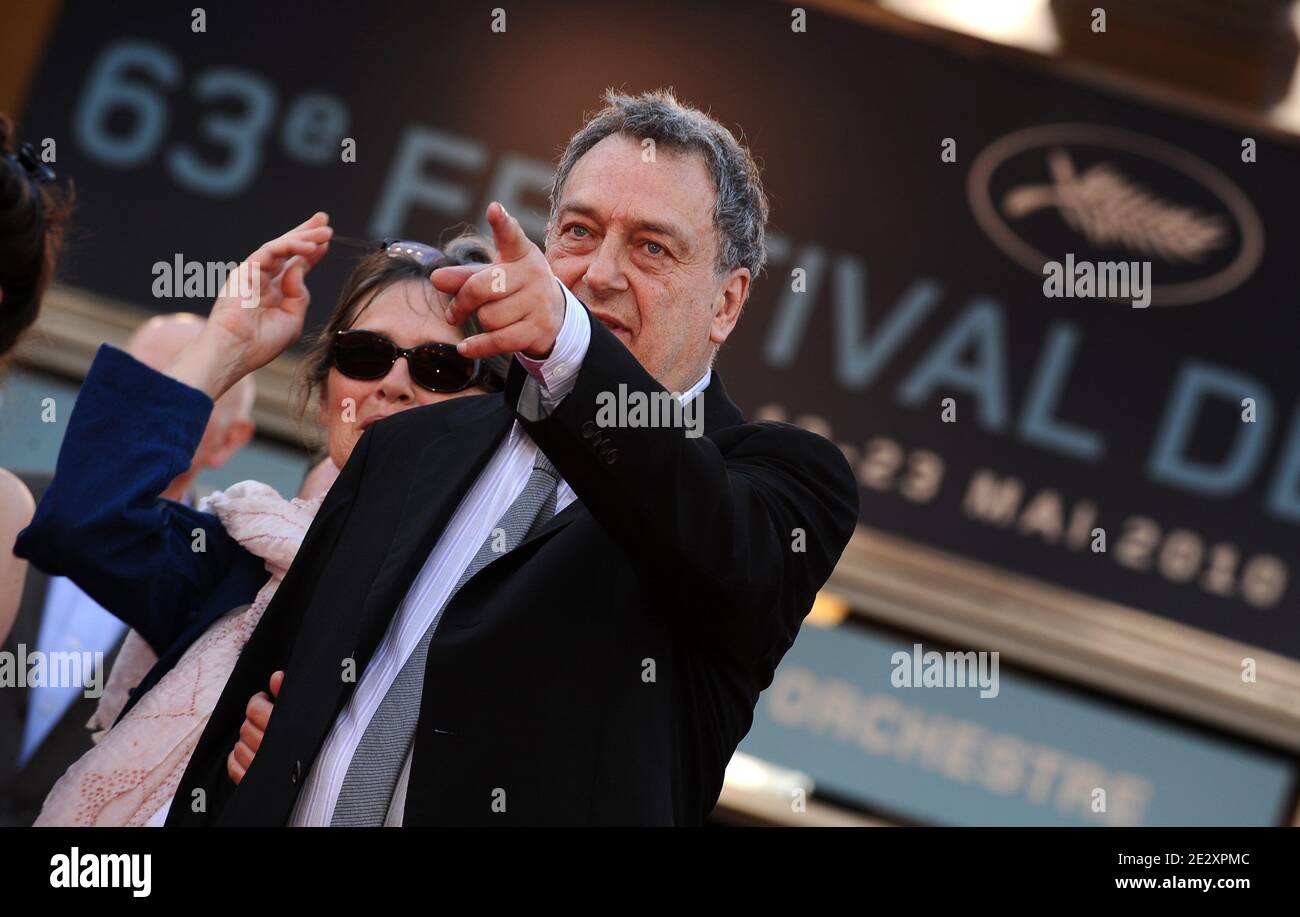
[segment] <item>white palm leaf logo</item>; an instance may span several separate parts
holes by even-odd
[[[1168,203],[1122,175],[1108,163],[1098,163],[1079,175],[1066,150],[1056,149],[1048,153],[1048,167],[1053,180],[1052,185],[1027,185],[1012,189],[1004,197],[1003,208],[1009,217],[1019,219],[1045,207],[1055,207],[1069,226],[1086,237],[1091,244],[1098,247],[1118,244],[1143,254],[1159,256],[1168,262],[1198,262],[1206,253],[1226,245],[1228,230],[1222,217],[1202,214],[1192,207]]]

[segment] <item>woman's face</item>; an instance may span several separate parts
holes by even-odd
[[[321,417],[328,434],[328,453],[337,467],[342,468],[368,424],[400,411],[467,395],[483,394],[485,390],[473,386],[457,393],[437,393],[415,384],[410,377],[407,359],[399,358],[384,378],[372,380],[361,380],[347,377],[331,366],[322,392]],[[461,332],[441,316],[449,298],[425,281],[408,280],[395,283],[378,294],[353,322],[351,328],[380,332],[402,348],[411,348],[424,343],[440,342],[454,344],[463,339]],[[430,305],[430,296],[438,297],[436,305]]]

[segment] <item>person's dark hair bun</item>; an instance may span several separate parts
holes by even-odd
[[[8,157],[18,152],[12,122],[0,113],[0,356],[9,351],[21,335],[36,319],[44,291],[54,273],[73,201],[72,188],[35,180],[20,162]]]

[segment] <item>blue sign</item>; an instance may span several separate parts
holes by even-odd
[[[907,822],[969,826],[1173,826],[1276,825],[1286,823],[1295,791],[1298,761],[1261,748],[1121,706],[971,660],[965,674],[995,674],[994,691],[987,690],[988,678],[962,677],[962,659],[946,656],[947,687],[910,677],[913,670],[940,671],[927,654],[944,649],[851,625],[828,629],[806,625],[758,703],[753,727],[738,751],[811,775],[818,791]]]

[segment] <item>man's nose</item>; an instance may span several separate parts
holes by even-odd
[[[390,369],[389,373],[381,380],[378,392],[386,400],[401,402],[414,400],[415,396],[414,384],[410,376],[407,358],[403,356],[399,356]]]
[[[597,295],[609,292],[620,292],[628,289],[624,259],[625,255],[623,243],[612,234],[607,234],[602,240],[586,269],[584,276],[588,287]]]

